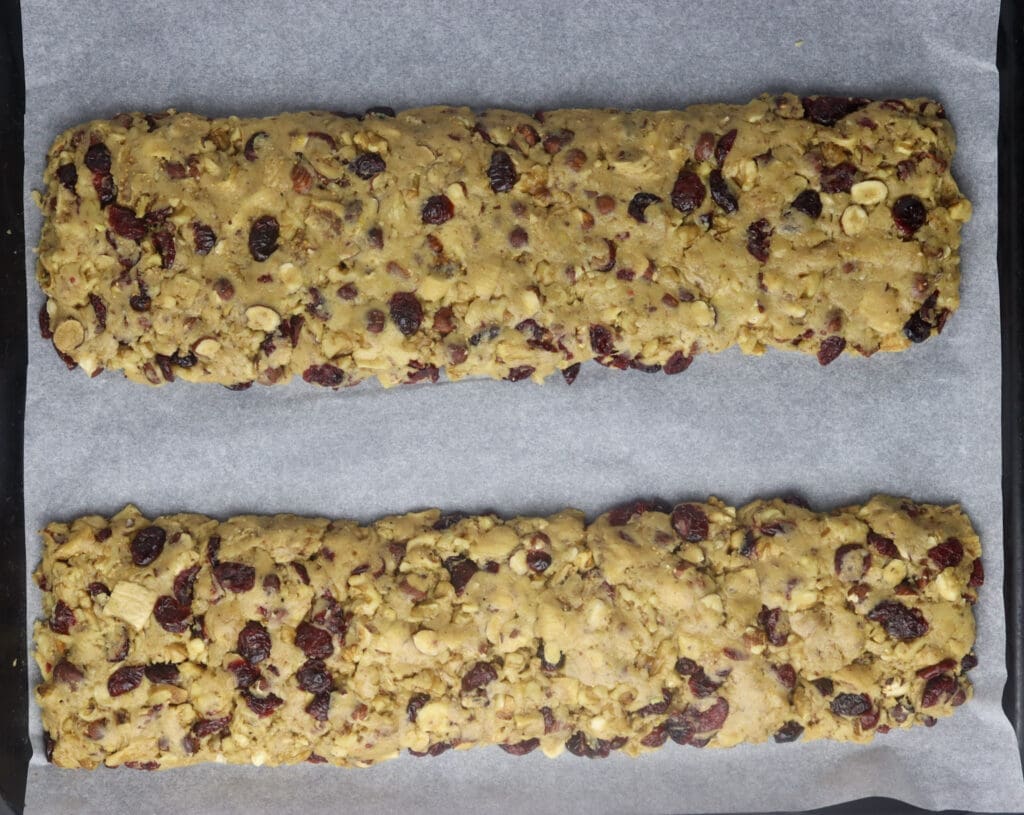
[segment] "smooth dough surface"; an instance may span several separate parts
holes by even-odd
[[[436,510],[383,518],[369,525],[289,516],[242,516],[223,522],[187,513],[148,520],[131,505],[111,519],[95,516],[47,526],[37,581],[44,592],[44,618],[35,625],[36,657],[44,680],[36,689],[53,762],[64,767],[128,766],[152,770],[210,761],[271,765],[307,761],[362,767],[407,751],[429,755],[481,745],[598,757],[618,748],[634,756],[672,741],[701,747],[820,738],[864,742],[891,729],[934,724],[969,698],[975,632],[972,607],[983,579],[979,540],[959,506],[944,507],[879,496],[861,505],[820,513],[783,500],[758,500],[737,510],[715,499],[670,507],[635,501],[588,522],[572,509],[545,518],[445,515]]]
[[[69,129],[54,141],[46,167],[38,277],[47,298],[39,323],[69,367],[121,370],[131,379],[156,385],[177,377],[238,387],[284,382],[295,376],[335,388],[375,377],[384,385],[470,376],[540,380],[560,370],[569,382],[589,358],[613,367],[681,373],[696,355],[735,346],[755,355],[770,347],[813,353],[825,365],[840,354],[900,350],[939,331],[958,305],[960,228],[971,212],[949,171],[956,139],[940,105],[924,99],[874,101],[783,95],[739,105],[707,104],[676,111],[559,110],[536,114],[439,106],[352,118],[329,113],[290,113],[263,119],[209,118],[187,113],[127,114]]]

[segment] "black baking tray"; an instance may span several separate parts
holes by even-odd
[[[24,79],[19,0],[0,0],[0,497],[0,764],[0,815],[23,812],[28,762],[31,754],[27,730],[28,715],[23,464],[23,438],[28,319],[26,307],[23,205],[23,149]],[[1001,107],[999,134],[999,264],[1002,332],[1003,480],[1006,579],[1007,663],[1009,676],[1002,704],[1017,733],[1018,748],[1024,753],[1024,568],[1024,358],[1024,232],[1020,224],[1024,205],[1024,137],[1024,93],[1017,91],[1024,79],[1024,2],[1002,0],[997,58],[1000,73]],[[924,811],[890,799],[873,797],[817,811],[828,813],[899,813]]]

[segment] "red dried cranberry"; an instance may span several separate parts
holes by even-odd
[[[709,178],[709,182],[712,198],[715,202],[725,213],[730,214],[738,210],[738,202],[728,183],[723,176],[720,170],[716,169],[711,171]]]
[[[270,215],[262,215],[253,222],[250,228],[248,240],[248,247],[253,258],[258,262],[265,262],[278,248],[278,241],[280,229],[277,219]]]
[[[963,559],[963,547],[960,541],[956,538],[951,537],[928,550],[928,557],[941,569],[957,567]]]
[[[423,314],[422,306],[414,294],[410,292],[397,292],[390,297],[389,305],[390,315],[401,333],[406,336],[410,336],[418,331],[422,322]]]
[[[217,237],[215,233],[211,227],[197,221],[192,223],[194,247],[197,255],[205,256],[210,252],[216,243]],[[230,299],[224,298],[222,294],[222,299]]]
[[[507,192],[511,190],[519,177],[514,163],[508,153],[499,150],[493,152],[487,173],[491,189],[496,193]]]
[[[91,293],[87,296],[93,309],[99,330],[104,331],[106,327],[106,322],[107,310],[105,302],[97,294]]]
[[[178,602],[173,596],[163,595],[156,600],[153,613],[156,620],[163,629],[172,633],[182,633],[189,628],[188,618],[192,615],[190,606]]]
[[[820,345],[817,354],[817,358],[820,365],[824,366],[828,365],[841,355],[846,346],[847,342],[845,338],[837,335],[832,335],[823,340]]]
[[[361,179],[368,180],[385,171],[386,169],[386,162],[380,155],[370,152],[365,152],[357,156],[349,165],[349,169]]]
[[[464,556],[457,555],[444,559],[443,564],[450,576],[450,581],[457,594],[462,594],[470,579],[475,575],[479,568],[475,562]]]
[[[668,375],[673,375],[686,371],[693,361],[693,357],[684,354],[680,351],[675,351],[663,365],[664,372]]]
[[[148,231],[148,227],[144,219],[136,217],[132,209],[118,205],[114,205],[109,208],[107,213],[108,223],[114,233],[122,237],[139,242],[144,238]]]
[[[853,185],[857,169],[851,162],[843,162],[834,166],[823,168],[820,174],[822,192],[829,193],[849,193]]]
[[[804,111],[804,118],[808,119],[819,125],[828,126],[833,126],[844,117],[861,109],[871,102],[865,98],[857,98],[822,96],[815,97],[805,97],[801,99]]]
[[[423,223],[433,225],[442,225],[453,217],[455,210],[452,201],[444,194],[429,197],[424,204],[421,210],[421,219]]]
[[[461,512],[443,513],[433,525],[432,528],[437,531],[443,531],[449,529],[464,520],[470,517],[468,514]]]
[[[250,687],[260,680],[262,675],[259,669],[242,659],[235,660],[228,664],[227,669],[235,676],[237,689],[244,689]]]
[[[552,562],[552,558],[550,554],[542,550],[529,550],[526,555],[526,562],[529,569],[538,574],[542,573],[548,569]]]
[[[652,193],[643,192],[639,192],[631,199],[626,212],[639,223],[646,223],[645,211],[650,204],[659,203],[663,200],[661,197]],[[703,191],[703,184],[700,189]]]
[[[38,318],[40,334],[43,339],[52,339],[53,333],[51,328],[49,314],[47,308],[47,302],[44,302],[40,308]]]
[[[699,671],[703,672],[703,671],[694,660],[686,657],[681,657],[675,662],[674,669],[680,676],[690,676]]]
[[[267,659],[271,651],[271,638],[267,629],[260,623],[256,621],[249,621],[238,634],[236,647],[236,651],[249,663],[254,665]]]
[[[867,694],[840,693],[830,702],[830,709],[834,714],[848,717],[859,716],[863,715],[872,709],[872,704],[870,699]]]
[[[73,193],[76,191],[76,187],[78,176],[77,169],[73,163],[68,163],[59,166],[56,171],[56,175],[61,185]]]
[[[257,140],[268,138],[269,134],[263,131],[257,131],[250,135],[244,146],[243,153],[247,161],[255,161],[258,156],[256,150]]]
[[[420,709],[430,700],[430,695],[423,693],[416,693],[411,696],[406,709],[408,721],[415,724]]]
[[[961,661],[960,666],[961,672],[965,673],[977,667],[978,660],[975,654],[971,653],[964,656]]]
[[[892,216],[898,232],[902,238],[909,239],[922,227],[927,219],[927,212],[925,206],[919,198],[913,195],[904,195],[895,201],[892,208]]]
[[[785,645],[788,639],[788,623],[783,617],[783,611],[779,608],[769,609],[763,605],[757,617],[758,623],[765,631],[769,641],[772,645],[779,647]]]
[[[149,565],[159,557],[163,550],[166,540],[166,532],[162,527],[154,525],[139,530],[130,541],[130,551],[132,560],[135,565],[141,567]]]
[[[946,658],[938,663],[922,668],[917,671],[917,676],[926,680],[954,670],[956,666],[956,661],[951,658]]]
[[[804,732],[804,727],[796,721],[790,720],[785,723],[773,736],[775,743],[789,743],[798,740]]]
[[[698,667],[688,679],[688,685],[691,692],[696,698],[704,698],[712,695],[717,691],[721,684],[709,678],[702,668]]]
[[[310,585],[310,579],[307,568],[302,563],[295,561],[289,563],[303,584]]]
[[[933,328],[938,328],[939,317],[935,314],[935,306],[938,295],[937,289],[927,298],[918,310],[913,313],[903,327],[904,335],[914,343],[919,343],[928,339]]]
[[[166,269],[170,269],[173,265],[176,256],[176,252],[174,240],[171,234],[167,231],[162,230],[153,234],[152,238],[154,246],[161,258],[161,268]]]
[[[727,156],[731,150],[735,141],[737,134],[737,129],[732,129],[722,136],[718,141],[714,150],[714,156],[719,167],[722,167]]]
[[[119,696],[134,690],[141,684],[144,674],[143,666],[131,665],[125,665],[114,671],[108,679],[107,684],[109,695],[113,697]]]
[[[314,720],[323,722],[328,720],[331,695],[330,690],[316,694],[305,708],[305,710]]]
[[[578,376],[581,367],[581,363],[575,363],[561,370],[561,374],[567,385],[572,385]]]
[[[59,634],[66,635],[70,633],[70,629],[75,625],[76,619],[72,609],[62,600],[58,600],[55,606],[53,614],[49,623],[51,630]]]
[[[812,680],[812,683],[817,689],[822,696],[831,696],[834,691],[834,683],[830,678],[825,677]]]
[[[729,706],[728,702],[724,697],[717,698],[712,706],[698,714],[697,721],[697,732],[705,733],[721,728],[724,724],[728,716],[729,710]]]
[[[928,632],[929,626],[922,612],[916,608],[910,608],[897,601],[886,600],[880,603],[868,613],[867,618],[882,625],[890,637],[899,640],[912,640],[924,635]]]
[[[762,218],[752,223],[748,227],[746,235],[747,239],[747,251],[761,263],[766,263],[770,255],[770,241],[773,230],[767,219]]]
[[[595,353],[602,355],[613,355],[615,351],[613,335],[610,329],[605,326],[596,324],[592,324],[589,329],[590,344]]]
[[[52,680],[69,685],[73,690],[77,688],[78,683],[84,679],[84,672],[78,667],[64,658],[53,667],[52,674]]]
[[[943,674],[932,678],[927,681],[923,693],[921,707],[931,707],[946,701],[959,689],[958,683],[954,677],[948,674]]]
[[[820,217],[822,210],[822,204],[819,193],[812,189],[807,189],[798,194],[792,203],[793,208],[807,215],[814,220]]]
[[[797,676],[794,667],[790,664],[772,665],[773,671],[783,686],[790,690],[796,688]]]
[[[305,318],[301,315],[292,315],[291,317],[281,322],[279,329],[282,335],[288,339],[293,349],[297,346],[301,333],[301,329],[305,322]],[[316,292],[317,308],[321,305],[323,301],[316,289],[312,287],[311,292]],[[314,312],[319,316],[319,311]],[[320,317],[320,319],[326,319],[326,317]]]
[[[693,715],[689,715],[689,710],[682,712],[677,712],[668,717],[663,725],[666,735],[678,744],[683,745],[689,744],[696,731],[696,726]]]
[[[526,365],[511,368],[505,378],[509,381],[516,382],[529,378],[536,370],[534,366]]]
[[[231,716],[209,719],[200,718],[190,726],[190,733],[197,738],[202,738],[214,735],[223,732],[229,725],[231,721]]]
[[[498,678],[497,671],[491,662],[477,661],[463,677],[461,681],[461,689],[463,693],[468,693],[483,687],[490,683]]]
[[[900,557],[900,554],[892,539],[883,536],[878,534],[873,531],[869,531],[867,537],[867,543],[879,554],[885,557],[896,559]]]
[[[673,207],[685,215],[699,208],[706,196],[706,190],[704,184],[695,172],[683,169],[679,173],[675,181],[670,198]]]
[[[980,588],[984,583],[984,571],[981,559],[979,558],[973,560],[971,574],[967,585],[972,588]]]
[[[315,384],[325,387],[336,388],[342,384],[344,380],[344,372],[335,366],[328,363],[309,366],[303,373],[303,380],[308,383]]]
[[[87,168],[96,173],[109,173],[111,169],[112,163],[111,153],[104,143],[101,142],[91,145],[85,153],[84,162]]]
[[[680,537],[689,542],[699,542],[707,539],[709,532],[709,523],[707,515],[702,508],[693,504],[680,504],[673,509],[671,516],[671,522],[674,529]]]
[[[282,699],[275,694],[271,693],[264,697],[255,696],[250,690],[246,689],[241,691],[241,695],[247,706],[255,713],[262,718],[270,715],[284,703]]]
[[[145,667],[144,672],[145,676],[151,683],[158,684],[174,684],[179,681],[180,673],[178,667],[172,663],[153,663]]]
[[[499,747],[507,753],[516,756],[523,756],[533,751],[538,747],[540,742],[538,738],[532,738],[515,743],[507,744],[500,744]]]
[[[836,551],[834,557],[834,571],[844,582],[856,582],[865,575],[871,564],[871,555],[861,545],[850,543],[839,547]]]
[[[89,584],[87,588],[87,591],[91,598],[102,594],[110,595],[111,591],[107,585],[101,582],[96,581]]]
[[[241,593],[251,590],[255,584],[255,567],[235,562],[220,562],[213,566],[214,576],[219,584],[227,590],[237,593]]]
[[[159,769],[160,765],[158,761],[126,761],[123,766],[132,769],[146,771],[153,771]]]
[[[694,152],[694,159],[699,162],[707,161],[713,154],[715,143],[715,138],[713,133],[707,132],[702,132],[695,143]]]
[[[308,659],[325,659],[333,653],[334,648],[331,636],[329,632],[303,621],[299,623],[296,630],[295,645],[302,650]]]

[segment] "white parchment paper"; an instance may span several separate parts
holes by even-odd
[[[533,109],[561,106],[678,107],[701,101],[745,101],[763,91],[834,92],[874,96],[932,95],[944,102],[960,136],[955,173],[976,211],[964,234],[962,307],[942,336],[902,354],[840,360],[823,370],[814,358],[774,352],[759,360],[734,353],[702,357],[681,377],[648,376],[585,366],[575,386],[480,381],[383,390],[370,385],[337,394],[301,384],[236,393],[182,382],[155,391],[108,373],[91,382],[79,370],[70,375],[32,326],[25,440],[25,498],[29,564],[39,559],[36,531],[50,519],[117,510],[130,501],[153,514],[187,509],[222,516],[241,511],[310,513],[362,519],[430,506],[515,513],[549,512],[573,504],[592,514],[640,494],[677,499],[715,494],[731,502],[796,491],[821,508],[862,500],[874,492],[904,493],[920,500],[963,503],[983,538],[988,579],[978,607],[976,698],[937,727],[879,737],[870,747],[812,742],[700,751],[672,746],[641,759],[513,758],[492,747],[423,760],[407,757],[362,771],[310,766],[276,769],[209,766],[165,773],[60,771],[44,764],[37,712],[27,800],[29,812],[335,811],[408,812],[662,812],[803,809],[870,795],[890,795],[924,807],[1022,811],[1024,796],[1019,756],[999,699],[1005,681],[1000,472],[1000,375],[996,244],[997,0],[838,3],[717,0],[702,3],[554,2],[237,2],[143,3],[22,0],[27,83],[26,190],[39,187],[46,148],[56,133],[77,122],[126,110],[189,109],[208,114],[264,114],[308,108],[361,110],[376,103],[404,107],[440,102]],[[41,226],[36,207],[26,200],[26,239],[34,246]],[[30,315],[41,304],[29,255]],[[38,615],[39,593],[29,583],[29,621]]]

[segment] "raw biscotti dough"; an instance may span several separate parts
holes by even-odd
[[[736,346],[751,354],[772,347],[813,353],[825,365],[842,353],[902,349],[931,335],[958,306],[960,228],[972,210],[950,174],[955,136],[939,104],[921,99],[875,101],[783,94],[740,105],[701,105],[678,111],[559,110],[536,114],[440,107],[348,117],[327,113],[293,113],[262,119],[213,119],[186,113],[128,114],[71,128],[50,149],[41,204],[46,216],[38,252],[38,279],[47,297],[39,322],[69,367],[121,369],[132,380],[157,384],[177,377],[238,387],[285,382],[295,375],[330,388],[375,377],[385,384],[474,376],[539,380],[559,370],[571,381],[588,358],[613,367],[679,373],[697,355]]]
[[[695,746],[826,738],[863,742],[888,729],[933,723],[970,697],[975,629],[971,606],[983,579],[979,540],[959,506],[941,507],[879,496],[865,504],[820,514],[784,500],[756,501],[736,511],[716,500],[667,507],[637,501],[587,522],[573,509],[545,518],[445,515],[433,510],[382,519],[370,525],[286,516],[242,516],[223,522],[187,513],[148,520],[131,505],[109,520],[94,515],[44,529],[44,558],[36,574],[47,619],[36,624],[36,657],[44,680],[36,690],[53,762],[66,767],[127,766],[150,769],[212,761],[269,765],[313,760],[360,767],[410,751],[420,755],[498,743],[510,752],[604,756],[616,748],[634,756],[671,740]]]

